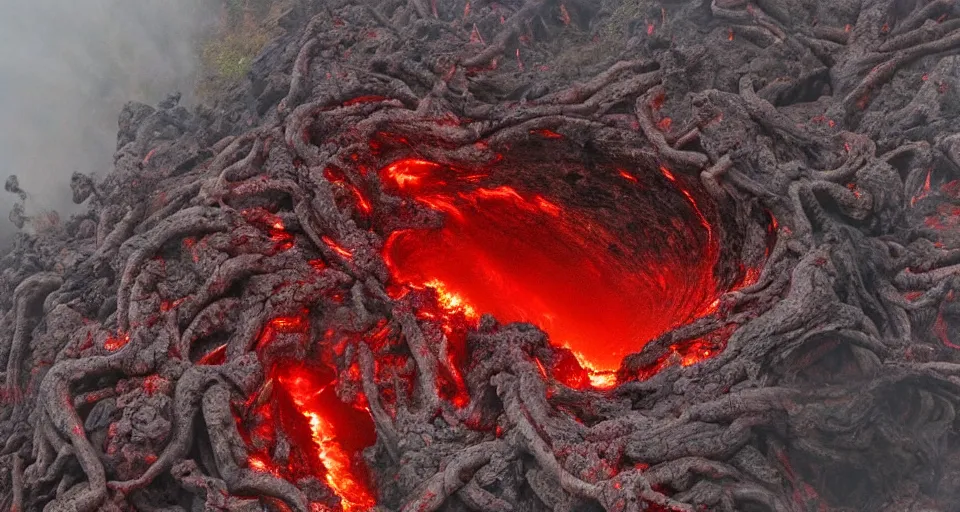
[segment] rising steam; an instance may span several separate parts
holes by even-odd
[[[211,21],[215,2],[208,0],[86,0],[79,2],[64,0],[7,0],[0,9],[0,154],[5,165],[0,170],[3,178],[16,173],[23,189],[29,193],[27,212],[52,208],[64,213],[77,208],[70,201],[69,178],[74,171],[104,174],[110,167],[116,139],[117,115],[124,102],[132,100],[155,103],[171,92],[182,91],[185,103],[190,103],[197,67],[197,49],[199,36]],[[0,244],[16,229],[6,218],[18,197],[3,193],[0,198]]]

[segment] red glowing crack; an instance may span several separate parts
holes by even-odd
[[[305,452],[305,462],[315,475],[323,475],[323,479],[341,500],[341,506],[345,512],[368,510],[376,504],[363,464],[357,460],[363,449],[375,443],[375,430],[369,413],[359,408],[341,402],[334,391],[335,377],[331,374],[307,365],[288,362],[274,368],[273,375],[280,394],[281,423],[296,445],[296,449]]]
[[[337,373],[331,365],[318,361],[303,361],[282,357],[269,362],[265,387],[248,399],[248,412],[240,423],[251,454],[248,463],[255,470],[269,472],[294,482],[306,476],[313,476],[326,483],[340,501],[340,507],[332,509],[323,504],[314,504],[312,510],[341,510],[345,512],[367,511],[377,504],[367,470],[362,458],[362,451],[376,442],[376,431],[366,403],[345,403],[336,395]],[[302,344],[311,339],[306,310],[302,315],[273,318],[265,328],[258,339],[257,350],[262,360],[270,358],[269,353],[282,336],[292,336]],[[279,430],[293,444],[287,466],[276,465],[269,454],[276,448]]]

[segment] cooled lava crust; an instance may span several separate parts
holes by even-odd
[[[15,511],[434,511],[852,511],[955,510],[960,497],[958,444],[960,285],[960,58],[960,13],[952,2],[675,1],[667,3],[561,0],[492,3],[457,0],[362,2],[304,2],[279,19],[285,31],[252,65],[248,82],[214,106],[189,111],[172,98],[155,107],[129,103],[121,114],[115,168],[104,175],[73,175],[74,200],[90,207],[63,224],[18,205],[10,219],[27,228],[3,260],[0,292],[4,403],[0,410],[0,505]],[[27,197],[13,177],[6,190]]]

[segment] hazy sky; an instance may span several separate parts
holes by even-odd
[[[125,101],[134,100],[155,103],[176,90],[183,91],[185,103],[190,101],[197,65],[196,40],[210,22],[218,0],[3,0],[0,4],[0,183],[10,174],[18,174],[21,186],[32,196],[27,209],[52,208],[65,212],[72,208],[68,183],[71,172],[108,172],[115,146],[118,112]],[[0,237],[14,229],[6,218],[15,197],[0,190]]]

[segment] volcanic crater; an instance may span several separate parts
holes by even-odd
[[[958,84],[960,25],[955,1],[814,1],[414,0],[299,2],[279,19],[283,33],[253,62],[245,83],[208,106],[186,109],[175,95],[155,106],[130,102],[121,113],[114,167],[105,173],[72,175],[73,199],[88,209],[60,223],[55,215],[30,215],[16,176],[4,188],[21,198],[10,218],[24,230],[0,261],[0,360],[5,362],[0,422],[1,506],[18,511],[565,511],[949,511],[959,503],[960,305],[960,129]]]

